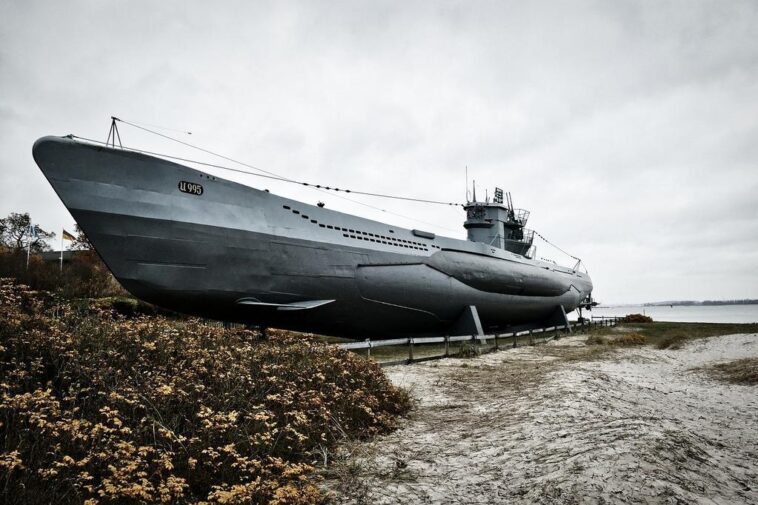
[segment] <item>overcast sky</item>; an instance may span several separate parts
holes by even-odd
[[[594,281],[596,297],[605,302],[635,302],[677,299],[758,298],[758,1],[553,2],[329,1],[318,2],[58,1],[0,0],[0,215],[28,211],[42,227],[58,233],[74,223],[32,160],[31,148],[36,137],[72,133],[105,141],[111,114],[136,122],[192,131],[193,135],[161,131],[285,176],[344,187],[451,201],[465,200],[465,165],[481,196],[496,185],[512,192],[515,204],[531,210],[530,226],[584,261]],[[388,211],[384,212],[298,187],[210,169],[213,173],[287,196],[399,225],[465,238],[462,209],[364,198],[359,201]],[[214,161],[211,157],[123,125],[120,132],[126,145]],[[571,260],[538,241],[538,254],[571,265]]]

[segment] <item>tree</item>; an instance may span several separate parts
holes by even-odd
[[[30,231],[30,227],[32,220],[29,213],[11,213],[6,218],[0,219],[0,244],[9,249],[16,252],[26,249],[31,238],[31,252],[38,253],[51,249],[46,240],[51,239],[56,236],[54,232],[48,232],[38,227],[36,237],[32,237]]]
[[[79,251],[84,251],[94,249],[92,245],[84,232],[78,224],[76,224],[75,229],[76,235],[74,240],[69,247],[70,250]]]

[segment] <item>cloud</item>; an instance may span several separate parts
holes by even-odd
[[[72,133],[105,139],[110,115],[193,132],[192,142],[288,176],[345,187],[455,201],[463,199],[465,165],[481,189],[499,186],[512,192],[517,205],[532,209],[531,225],[565,249],[585,259],[601,299],[611,302],[757,296],[758,205],[754,196],[758,183],[758,46],[753,42],[758,9],[754,2],[319,2],[232,2],[214,6],[203,2],[49,2],[2,3],[0,18],[0,214],[27,210],[47,228],[71,227],[71,219],[33,163],[29,150],[37,136]],[[361,198],[384,212],[299,187],[219,172],[223,176],[310,202],[324,200],[332,208],[464,238],[462,210]],[[121,128],[126,145],[204,158],[201,154],[133,129]],[[565,263],[571,261],[542,244],[539,251]]]

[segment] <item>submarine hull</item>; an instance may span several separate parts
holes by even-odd
[[[469,306],[475,306],[485,332],[496,332],[546,319],[560,307],[570,313],[592,292],[592,282],[587,274],[521,256],[488,245],[410,230],[299,202],[227,180],[176,163],[130,151],[82,143],[69,138],[43,137],[34,144],[33,155],[39,167],[113,274],[126,289],[139,298],[171,310],[214,319],[356,338],[453,334],[459,319]]]

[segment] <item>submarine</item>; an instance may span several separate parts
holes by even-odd
[[[525,228],[529,211],[514,209],[510,197],[504,202],[502,190],[496,190],[495,198],[465,203],[467,239],[456,239],[417,229],[409,229],[297,201],[232,181],[163,158],[128,149],[84,141],[76,137],[45,136],[34,142],[33,155],[35,162],[117,280],[137,298],[180,313],[229,322],[360,339],[393,337],[489,334],[564,324],[568,313],[591,302],[592,282],[587,272],[535,258],[532,231]]]

